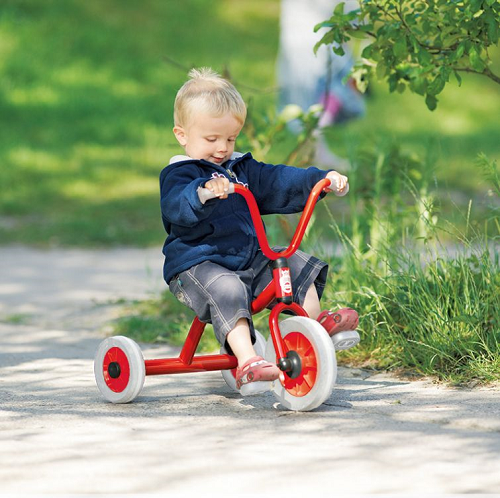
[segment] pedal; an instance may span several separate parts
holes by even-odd
[[[353,330],[354,331],[344,331],[336,333],[332,336],[332,340],[334,347],[336,351],[345,350],[349,349],[356,346],[360,341],[360,336],[357,331]]]

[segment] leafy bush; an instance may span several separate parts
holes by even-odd
[[[362,0],[358,9],[345,13],[343,2],[337,5],[330,19],[317,25],[315,30],[328,29],[316,46],[331,45],[337,55],[344,55],[343,44],[354,38],[369,41],[362,53],[363,61],[354,68],[353,75],[361,88],[366,87],[367,81],[373,76],[386,81],[391,91],[403,92],[407,87],[413,92],[424,96],[428,108],[434,110],[437,105],[437,95],[442,91],[452,75],[461,83],[460,73],[464,72],[481,74],[500,84],[500,77],[492,72],[489,48],[498,44],[500,19],[500,3],[496,0]]]

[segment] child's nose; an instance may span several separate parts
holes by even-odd
[[[227,151],[227,145],[226,141],[220,141],[218,144],[218,149],[220,152],[224,152]]]

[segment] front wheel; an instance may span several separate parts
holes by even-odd
[[[275,396],[286,409],[297,411],[309,411],[318,407],[331,395],[337,374],[337,367],[334,347],[330,338],[321,325],[316,321],[305,317],[295,316],[286,319],[280,323],[280,330],[288,351],[294,351],[300,359],[301,369],[298,375],[292,378],[285,372],[281,373],[280,378],[273,383],[272,391]],[[276,355],[271,336],[269,337],[266,347],[266,359],[271,362],[276,363]]]
[[[142,389],[145,378],[145,364],[143,356],[139,346],[132,340],[123,336],[117,336],[108,338],[101,342],[96,353],[94,363],[94,370],[96,382],[99,389],[104,398],[113,403],[127,403],[135,399]]]

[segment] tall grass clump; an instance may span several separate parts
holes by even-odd
[[[361,345],[353,351],[346,352],[344,358],[351,362],[391,369],[407,369],[456,383],[471,381],[489,382],[500,379],[500,261],[498,252],[499,214],[494,202],[482,227],[469,223],[471,206],[465,216],[465,230],[460,230],[439,218],[439,205],[430,188],[432,181],[431,156],[422,161],[393,147],[378,147],[357,156],[350,173],[352,222],[349,227],[341,227],[331,214],[331,227],[337,235],[342,247],[341,256],[332,259],[331,285],[326,290],[326,301],[356,308],[360,314]],[[482,156],[481,165],[492,185],[491,197],[500,196],[496,165]]]

